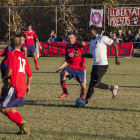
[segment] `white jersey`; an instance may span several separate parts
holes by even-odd
[[[111,45],[113,42],[114,41],[106,36],[97,35],[95,39],[90,41],[89,46],[90,44],[90,54],[93,55],[93,61],[94,61],[93,65],[108,65],[107,56],[107,45]]]

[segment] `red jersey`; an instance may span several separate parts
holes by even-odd
[[[32,76],[32,71],[27,59],[24,55],[20,50],[12,50],[8,55],[8,69],[11,69],[12,71],[10,78],[10,85],[14,87],[16,96],[18,97],[16,98],[20,98],[25,96],[27,88],[25,76],[26,72],[29,78],[30,77]]]
[[[31,32],[27,31],[24,31],[25,36],[26,34],[25,45],[34,45],[34,39],[37,39],[38,38],[35,32],[35,31],[32,30]]]
[[[75,51],[79,51],[77,52],[84,54],[85,53],[83,49],[83,45],[82,47],[79,43],[76,42],[73,46],[68,45],[66,48],[66,52],[65,59],[69,61],[68,62],[69,67],[80,70],[85,69],[86,69],[85,60],[86,60],[85,57],[80,56],[76,56],[72,53]]]
[[[3,57],[5,58],[2,60],[3,65],[4,64],[7,64],[9,62],[7,60],[9,52],[11,52],[12,48],[10,45],[8,46],[4,49],[5,50],[0,51],[0,55]],[[6,57],[4,57],[4,56],[5,56]]]

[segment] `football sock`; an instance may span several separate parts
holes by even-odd
[[[67,93],[67,91],[66,80],[62,81],[61,80],[61,84],[63,91],[63,93]]]
[[[86,100],[89,100],[94,92],[94,88],[89,88],[86,96]]]
[[[86,94],[81,92],[80,97],[83,98],[84,98],[85,95]]]
[[[110,89],[112,92],[114,90],[114,86],[110,86],[106,84],[100,82],[97,87],[97,88],[104,89]]]
[[[37,59],[34,59],[35,64],[36,68],[38,67],[38,63]]]
[[[16,123],[19,127],[20,129],[21,127],[21,123],[19,118],[18,120],[18,117],[11,111],[7,111],[6,115],[7,115],[10,120]]]
[[[13,113],[18,117],[19,121],[19,124],[18,125],[20,129],[22,125],[21,123],[23,120],[21,116],[17,111],[16,113]]]
[[[5,94],[8,89],[7,88],[3,88],[2,86],[1,93],[1,100],[3,98]]]

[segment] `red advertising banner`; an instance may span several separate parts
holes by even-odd
[[[42,50],[38,50],[40,51],[40,56],[65,56],[65,47],[69,44],[66,42],[41,42]],[[131,43],[117,43],[118,45],[118,55],[121,57],[132,57],[133,45],[132,41]],[[107,49],[107,56],[110,57],[115,57],[115,52],[113,46],[109,46],[108,44]],[[89,53],[90,51],[90,49],[89,42],[86,42],[86,46],[84,47],[83,48],[85,52],[85,53]]]
[[[111,26],[126,26],[124,25],[131,26],[136,26],[140,25],[140,7],[129,7],[123,8],[124,7],[120,8],[108,8],[108,25]]]

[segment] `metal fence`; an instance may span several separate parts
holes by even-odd
[[[90,13],[91,8],[96,9],[103,9],[104,11],[104,15],[103,26],[101,29],[105,29],[107,36],[110,30],[116,33],[119,29],[123,30],[124,35],[129,28],[130,28],[135,36],[138,29],[138,26],[131,27],[125,26],[114,27],[108,26],[108,8],[113,7],[136,7],[140,6],[140,4],[106,4],[108,5],[100,4],[93,4],[91,5],[68,5],[46,6],[8,6],[6,7],[0,6],[0,41],[9,41],[10,43],[10,38],[15,34],[25,30],[28,22],[32,22],[33,30],[35,30],[38,36],[40,41],[47,41],[49,34],[53,28],[56,32],[58,37],[58,41],[62,41],[62,40],[65,35],[67,29],[69,29],[74,30],[77,34],[78,41],[79,40],[88,40],[88,37],[86,33],[87,29],[89,25]]]

